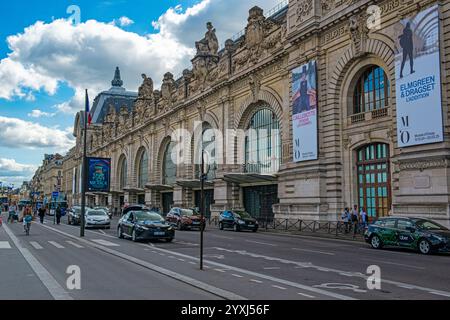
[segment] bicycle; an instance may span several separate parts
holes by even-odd
[[[31,235],[30,234],[31,222],[27,222],[25,226],[25,231],[27,236]]]

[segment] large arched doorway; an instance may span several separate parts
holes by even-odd
[[[381,143],[377,143],[367,145],[357,150],[357,163],[358,189],[359,208],[365,208],[368,215],[371,219],[388,215],[391,204],[391,194],[389,156],[389,145]]]
[[[128,179],[128,166],[126,156],[122,155],[119,161],[119,175],[118,173],[119,179],[119,183],[120,197],[119,204],[120,202],[120,207],[123,207],[125,203],[124,189],[127,187]]]
[[[256,176],[261,175],[272,175],[279,171],[281,163],[281,142],[280,123],[278,118],[274,112],[268,107],[264,107],[256,111],[251,118],[247,127],[248,133],[245,140],[245,159],[244,172],[250,175]],[[272,220],[274,216],[273,205],[278,203],[278,185],[270,182],[262,182],[268,178],[264,178],[252,185],[243,187],[243,197],[245,210],[256,218],[261,218],[267,220]]]
[[[143,190],[145,190],[147,184],[149,180],[149,169],[148,171],[149,161],[148,154],[144,147],[138,152],[137,171],[137,181],[138,189]],[[141,192],[139,192],[137,196],[138,200],[138,204],[145,204],[145,191]]]
[[[173,140],[167,144],[163,157],[162,168],[162,184],[168,186],[172,186],[176,184],[177,176],[177,166],[173,159],[172,155],[174,151],[176,144]],[[162,198],[161,200],[162,202],[163,213],[168,213],[173,205],[174,203],[174,197],[173,190],[169,192],[161,192]]]

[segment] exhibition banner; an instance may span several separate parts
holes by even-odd
[[[88,166],[87,192],[110,192],[111,164],[111,159],[99,158],[87,158]]]
[[[293,70],[292,73],[292,99],[293,111],[292,115],[293,135],[293,150],[294,162],[300,162],[318,159],[318,117],[317,94],[317,80],[316,61],[310,61],[310,62]]]
[[[439,17],[438,6],[436,5],[425,10],[413,17],[402,20],[396,27],[396,54],[395,63],[396,85],[396,97],[398,142],[400,148],[439,142],[443,142],[443,123],[441,93],[440,59],[439,44]]]

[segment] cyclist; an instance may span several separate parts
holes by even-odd
[[[26,210],[24,214],[23,222],[24,228],[24,233],[25,231],[28,236],[29,234],[31,225],[32,219],[33,221],[33,217],[31,211],[32,210]]]

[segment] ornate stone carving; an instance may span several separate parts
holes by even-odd
[[[252,94],[253,103],[256,103],[258,100],[259,93],[261,88],[261,79],[259,75],[255,73],[256,74],[251,74],[249,77],[249,83]]]
[[[305,0],[301,2],[298,2],[297,7],[297,21],[298,23],[302,23],[303,22],[305,17],[310,15],[313,8],[313,1],[311,0]]]
[[[150,78],[145,75],[147,74],[142,74],[142,78],[144,79],[142,84],[139,88],[138,93],[139,98],[147,99],[151,99],[153,96],[153,80]]]
[[[204,38],[201,40],[195,43],[197,50],[197,55],[217,55],[219,47],[218,38],[217,40],[216,31],[211,22],[207,22],[207,31]]]
[[[366,24],[366,20],[362,14],[358,16],[354,16],[349,19],[348,27],[351,35],[352,45],[355,55],[358,57],[365,54],[366,48],[366,42],[368,35],[368,29]]]
[[[201,121],[203,122],[205,120],[206,110],[206,106],[205,101],[201,100],[200,99],[197,103],[197,110],[199,114],[200,120]]]
[[[164,113],[172,109],[174,102],[176,102],[177,98],[175,90],[176,90],[176,85],[172,75],[170,72],[165,74],[161,88],[160,97],[158,100],[158,111]],[[159,94],[160,93],[155,91],[154,94]]]
[[[437,168],[446,168],[450,165],[448,159],[430,159],[428,160],[421,160],[417,161],[401,162],[399,164],[400,170],[418,170],[422,171],[426,169]]]

